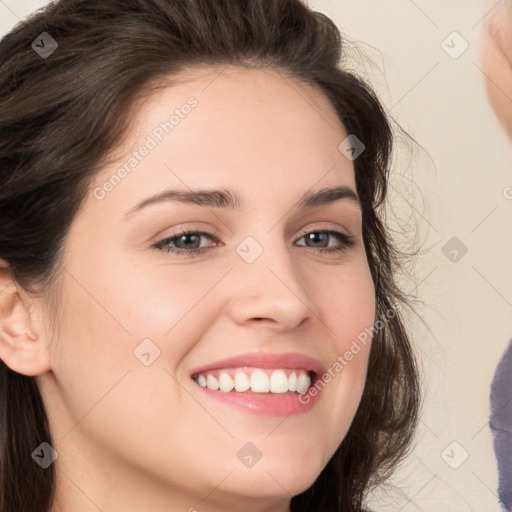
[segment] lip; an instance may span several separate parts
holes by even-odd
[[[193,369],[190,374],[191,377],[211,370],[216,370],[240,367],[254,367],[268,369],[303,369],[309,372],[314,372],[315,376],[317,377],[324,373],[324,367],[320,361],[312,357],[295,352],[279,353],[251,352],[229,358],[216,361],[210,364]]]
[[[292,392],[280,394],[244,392],[224,392],[204,388],[194,381],[193,377],[200,373],[204,373],[210,370],[216,370],[240,367],[254,367],[268,369],[302,369],[313,373],[311,387],[325,370],[319,360],[299,353],[272,353],[252,352],[217,361],[213,363],[193,369],[190,374],[191,379],[197,389],[201,392],[215,400],[241,410],[246,413],[264,416],[292,416],[310,411],[319,400],[320,392],[311,395],[307,392],[303,394]]]

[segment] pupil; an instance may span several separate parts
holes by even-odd
[[[197,235],[189,234],[185,234],[187,235],[181,235],[180,240],[183,241],[189,238],[195,237],[197,239]],[[191,244],[187,244],[185,241],[185,245],[187,246],[191,245]],[[197,240],[195,241],[197,242]],[[192,244],[193,245],[193,242]]]
[[[328,235],[324,233],[311,233],[309,236],[310,241],[312,241],[315,243],[316,243],[320,240],[317,239],[320,237],[324,237]]]

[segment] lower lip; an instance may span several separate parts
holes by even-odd
[[[212,390],[208,388],[204,388],[193,380],[194,384],[202,391],[212,398],[251,414],[269,416],[289,416],[296,415],[310,411],[316,404],[320,395],[320,390],[313,396],[308,393],[300,394],[294,392],[279,394],[243,392],[224,392]]]

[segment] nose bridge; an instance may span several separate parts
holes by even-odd
[[[312,310],[304,280],[300,276],[289,247],[277,228],[269,232],[263,228],[246,237],[234,248],[240,260],[235,267],[233,278],[237,280],[236,292],[232,300],[231,310],[239,323],[252,318],[260,318],[272,319],[288,327],[301,323],[304,319],[312,314]]]

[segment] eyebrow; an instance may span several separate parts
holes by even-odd
[[[154,195],[142,201],[126,212],[124,219],[129,218],[134,214],[150,205],[172,201],[176,201],[188,204],[192,204],[214,208],[227,208],[239,211],[243,210],[244,204],[240,196],[234,190],[223,188],[225,189],[211,189],[185,190],[169,189]],[[310,190],[303,194],[297,203],[298,208],[306,209],[321,205],[332,203],[339,200],[346,199],[353,201],[360,206],[360,201],[355,191],[351,188],[347,186],[335,186],[337,187],[325,188],[315,191]]]

